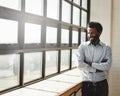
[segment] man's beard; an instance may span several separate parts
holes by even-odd
[[[89,41],[92,43],[94,43],[100,38],[97,36],[98,35],[89,37]]]

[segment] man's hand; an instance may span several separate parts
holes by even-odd
[[[92,62],[91,62],[83,61],[90,66],[92,66]]]
[[[96,72],[104,72],[102,70],[96,69]]]
[[[100,62],[102,63],[107,62],[108,59],[104,59]],[[96,69],[96,72],[104,72],[102,70]]]
[[[100,62],[102,63],[107,62],[108,59],[104,59]]]

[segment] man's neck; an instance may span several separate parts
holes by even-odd
[[[99,45],[100,40],[101,39],[98,39],[92,42],[91,42],[95,47],[98,43]]]

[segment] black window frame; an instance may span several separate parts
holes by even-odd
[[[87,41],[87,34],[86,27],[82,27],[81,24],[81,10],[87,12],[87,18],[86,26],[89,21],[90,15],[90,0],[87,0],[87,9],[83,8],[81,2],[80,5],[74,3],[73,0],[64,0],[66,2],[70,4],[71,6],[71,21],[70,23],[62,22],[62,2],[63,0],[59,0],[59,20],[51,19],[52,18],[47,18],[47,0],[43,0],[43,16],[41,16],[30,13],[25,12],[25,0],[21,0],[21,10],[16,10],[1,6],[0,7],[0,19],[6,19],[11,20],[18,21],[18,44],[0,44],[0,55],[5,54],[20,54],[20,78],[19,86],[12,87],[4,90],[0,90],[2,92],[0,93],[5,93],[17,88],[20,88],[33,83],[33,82],[37,82],[45,79],[46,78],[59,74],[68,70],[60,71],[61,64],[60,66],[61,57],[60,59],[61,51],[62,50],[70,50],[70,62],[68,71],[72,69],[71,61],[72,55],[72,49],[77,49],[79,45],[81,42],[81,31],[86,33],[86,38],[85,38]],[[35,78],[37,79],[27,83],[24,83],[23,77],[24,71],[23,73],[24,67],[24,53],[25,53],[29,52],[42,52],[42,78]],[[41,43],[29,44],[24,44],[24,31],[25,27],[24,24],[26,23],[30,23],[37,24],[41,25]],[[49,76],[45,76],[45,64],[46,66],[45,57],[46,59],[45,52],[48,51],[52,51],[50,50],[57,51],[58,51],[58,72]],[[57,29],[57,43],[55,44],[46,44],[46,28],[47,26],[56,27]],[[69,29],[69,43],[64,45],[65,44],[61,44],[61,29],[65,27]],[[80,12],[80,21],[79,26],[73,24],[73,6],[79,8]],[[77,30],[78,30],[78,44],[72,44],[72,33],[74,29]],[[82,2],[82,0],[79,1]]]

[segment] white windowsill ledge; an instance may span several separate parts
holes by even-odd
[[[81,74],[80,70],[76,68],[77,69],[73,69],[69,71],[68,71],[56,76],[50,78],[39,82],[25,87],[11,92],[9,92],[5,94],[1,95],[2,96],[67,96],[65,95],[63,94],[65,93],[69,90],[73,88],[74,88],[73,91],[74,89],[75,91],[75,87],[80,87],[82,85],[81,82],[82,81]],[[69,91],[67,94],[70,93]]]

